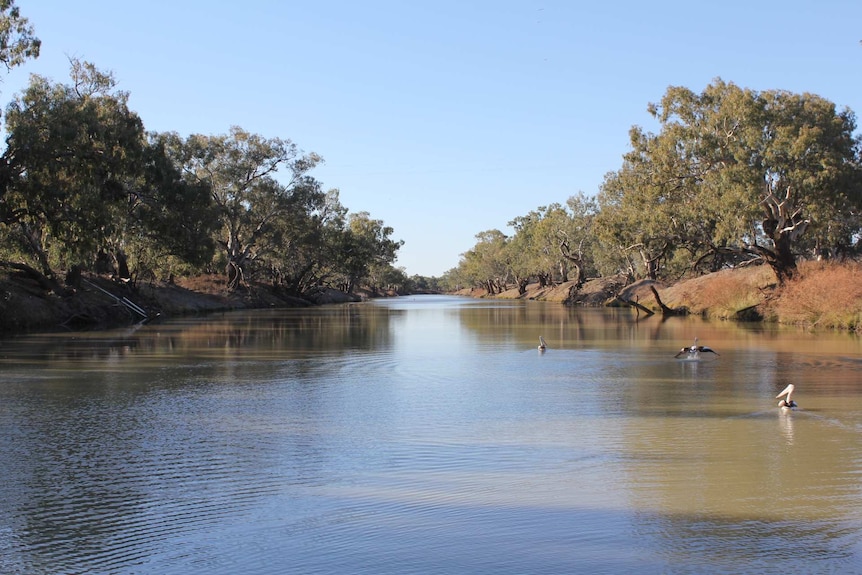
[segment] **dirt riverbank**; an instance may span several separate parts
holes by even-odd
[[[12,274],[0,274],[0,334],[7,335],[29,332],[86,329],[106,329],[159,318],[209,313],[228,310],[308,306],[361,300],[362,296],[345,294],[336,290],[322,288],[304,298],[292,297],[263,285],[252,286],[247,289],[232,293],[225,290],[223,277],[203,276],[181,280],[175,283],[159,282],[143,284],[133,288],[100,276],[87,276],[81,287],[68,297],[62,297],[46,290],[28,277]]]
[[[644,313],[686,313],[712,319],[771,321],[808,327],[862,331],[862,266],[854,262],[837,264],[805,261],[800,267],[797,277],[783,286],[776,286],[774,274],[765,266],[722,271],[670,284],[645,279],[628,285],[622,276],[589,280],[578,289],[570,282],[544,288],[532,283],[522,295],[515,288],[490,296],[484,290],[468,289],[456,293],[463,296],[537,300],[584,306],[629,305]],[[380,294],[345,294],[336,290],[323,288],[302,298],[292,297],[263,284],[233,293],[227,292],[221,276],[202,276],[178,280],[174,283],[160,282],[141,284],[134,288],[97,276],[88,276],[72,296],[62,297],[48,291],[23,275],[0,273],[0,336],[27,332],[109,328],[128,325],[143,320],[232,310],[307,306],[360,301]],[[146,316],[134,311],[139,306]]]

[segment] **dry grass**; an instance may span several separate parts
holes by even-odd
[[[800,324],[819,328],[832,328],[858,331],[862,330],[862,265],[855,262],[839,264],[835,263],[805,262],[799,265],[799,272],[793,280],[788,281],[770,307],[773,312],[782,323]]]
[[[762,303],[764,298],[759,289],[767,279],[763,278],[760,274],[729,274],[716,274],[712,281],[706,282],[702,287],[699,299],[702,307],[707,310],[710,317],[725,319],[732,318],[742,311]]]
[[[227,283],[224,276],[211,274],[209,275],[203,275],[179,278],[176,282],[178,286],[195,292],[207,294],[223,294],[227,292]]]
[[[727,319],[738,318],[744,311],[763,304],[775,280],[774,274],[765,266],[733,270],[725,270],[683,281],[660,291],[664,303],[674,309],[687,309],[689,313],[716,319]]]

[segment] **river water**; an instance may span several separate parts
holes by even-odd
[[[241,312],[157,323],[135,330],[26,336],[0,343],[0,574],[132,574],[743,573],[861,573],[862,567],[862,345],[858,336],[683,318],[638,317],[633,310],[582,309],[541,302],[503,302],[439,296],[419,296],[309,309]],[[695,338],[719,352],[694,361],[673,359],[675,352]],[[792,382],[799,409],[781,414],[774,396]],[[546,352],[536,349],[540,334],[549,343]]]

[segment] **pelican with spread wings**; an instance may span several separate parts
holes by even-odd
[[[698,345],[698,338],[695,337],[693,346],[683,347],[675,356],[675,358],[679,358],[685,356],[689,359],[698,359],[701,353],[712,353],[717,356],[721,354],[706,346]]]

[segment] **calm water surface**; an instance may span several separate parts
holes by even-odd
[[[629,310],[577,309],[537,302],[495,302],[434,295],[311,309],[237,313],[149,325],[135,331],[31,336],[0,342],[0,574],[128,574],[723,573],[862,573],[862,345],[857,337],[679,318],[639,317]],[[696,362],[674,360],[674,353],[696,337],[722,354]],[[781,415],[774,397],[788,383],[795,383],[798,411]],[[549,342],[546,353],[536,350],[539,334]]]

